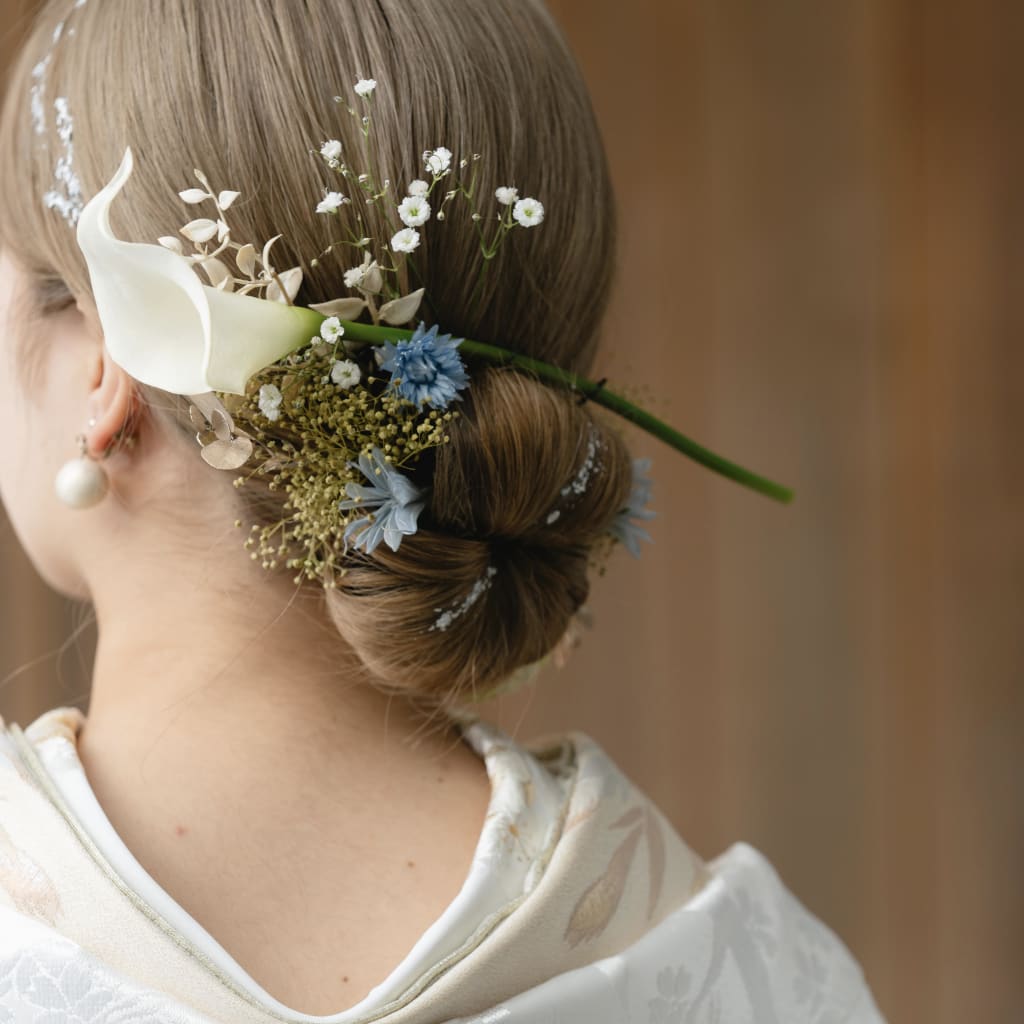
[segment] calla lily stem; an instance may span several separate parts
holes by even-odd
[[[521,354],[494,345],[464,339],[459,346],[460,351],[498,365],[513,365],[532,372],[543,380],[559,384],[579,393],[587,399],[612,410],[692,459],[733,481],[776,500],[787,504],[793,500],[794,493],[791,489],[750,471],[706,449],[659,419],[606,388],[602,382],[595,382],[576,374]],[[409,330],[341,320],[346,340],[379,345],[387,341],[408,340],[414,333]]]

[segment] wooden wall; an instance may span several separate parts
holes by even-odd
[[[884,1012],[893,1022],[1019,1021],[1024,1000],[1024,890],[1018,876],[1024,853],[1024,492],[1023,199],[1024,6],[1007,0],[867,0],[846,4],[795,0],[551,0],[590,81],[620,190],[622,213],[621,281],[600,370],[699,441],[797,488],[796,504],[784,508],[719,479],[648,438],[634,435],[636,452],[653,456],[658,517],[641,561],[618,555],[593,593],[595,628],[565,670],[547,669],[531,693],[499,701],[492,714],[523,737],[566,727],[588,730],[663,805],[689,843],[708,858],[743,838],[767,853],[798,897],[842,936],[862,963]],[[0,714],[24,722],[48,706],[85,696],[89,645],[54,656],[81,614],[48,595],[5,534],[0,599]]]

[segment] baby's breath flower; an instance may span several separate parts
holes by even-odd
[[[355,84],[354,89],[357,95],[364,98],[369,96],[375,89],[378,83],[373,79],[361,79]]]
[[[336,214],[344,204],[348,201],[346,197],[338,192],[327,192],[317,207],[316,212],[319,214]]]
[[[517,201],[519,197],[518,190],[513,187],[499,187],[496,191],[495,195],[499,203],[506,206],[511,205]]]
[[[398,207],[398,214],[403,223],[408,227],[416,227],[422,225],[430,218],[431,210],[429,202],[424,198],[410,195],[404,199]]]
[[[411,253],[418,248],[420,241],[420,233],[411,227],[406,227],[395,234],[391,240],[391,248],[394,252]]]
[[[320,151],[322,158],[329,163],[333,164],[339,161],[343,150],[342,143],[338,140],[328,140],[322,144]]]
[[[452,157],[452,152],[448,149],[444,147],[440,147],[433,151],[428,151],[424,152],[425,169],[431,173],[434,177],[440,177],[450,169]]]
[[[345,272],[344,277],[344,284],[351,289],[357,289],[370,294],[378,294],[383,286],[383,279],[381,270],[376,260],[371,259],[370,253],[366,253],[362,264]]]
[[[326,341],[331,343],[335,342],[343,336],[345,332],[338,317],[329,317],[323,321],[320,330],[321,337]]]
[[[528,227],[539,225],[544,220],[544,206],[538,201],[531,198],[517,200],[513,209],[513,217],[521,226]]]
[[[361,376],[361,371],[357,363],[348,359],[343,360],[335,360],[332,364],[330,377],[333,383],[344,389],[348,389],[359,383]]]
[[[409,183],[407,191],[409,196],[414,196],[423,197],[427,196],[430,187],[428,183],[421,179],[417,179]]]
[[[283,400],[282,394],[278,387],[272,384],[265,384],[260,387],[258,402],[260,410],[267,419],[273,421],[278,420],[280,413],[280,407]]]

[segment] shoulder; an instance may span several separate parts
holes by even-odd
[[[522,747],[535,764],[563,782],[567,796],[558,825],[558,861],[571,867],[574,883],[580,887],[564,936],[571,947],[588,945],[607,931],[609,935],[636,937],[685,902],[705,885],[707,867],[654,803],[593,737],[578,730],[538,737]]]
[[[755,1006],[773,1004],[784,1010],[779,1019],[798,1022],[813,1017],[813,1006],[830,1007],[837,1021],[879,1020],[860,966],[840,937],[798,900],[767,856],[751,844],[739,840],[709,862],[696,855],[657,808],[592,737],[576,732],[541,744],[540,754],[561,763],[570,753],[577,767],[582,813],[596,813],[613,830],[635,835],[647,852],[640,865],[652,896],[659,875],[668,901],[663,910],[650,915],[648,923],[661,919],[647,934],[657,957],[690,947],[692,955],[680,960],[676,974],[700,966],[699,950],[712,951],[704,963],[704,977],[694,979],[696,990],[707,991],[738,969],[743,976],[743,988]],[[654,993],[668,985],[668,973],[652,979]],[[597,810],[603,805],[620,808],[628,807],[615,817]],[[681,984],[681,977],[672,976],[671,985]]]

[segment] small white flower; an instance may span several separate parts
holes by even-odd
[[[335,342],[345,334],[344,329],[338,317],[329,317],[321,324],[320,333],[321,337],[326,341],[331,343]]]
[[[373,79],[360,79],[354,86],[355,92],[361,97],[368,97],[375,89],[378,83]]]
[[[342,143],[338,140],[330,140],[323,143],[320,152],[323,159],[329,163],[333,163],[339,161],[342,153]]]
[[[519,197],[518,190],[512,187],[499,187],[496,191],[495,195],[499,203],[506,206],[511,205],[517,201]]]
[[[398,207],[398,214],[403,223],[408,227],[417,227],[429,220],[431,213],[431,208],[427,199],[416,196],[407,196]]]
[[[361,372],[359,366],[354,361],[347,359],[343,360],[335,360],[332,364],[330,377],[333,383],[344,389],[348,389],[359,383],[361,379]]]
[[[391,240],[391,248],[394,252],[409,253],[414,251],[418,248],[420,241],[420,233],[411,227],[406,227],[395,234]]]
[[[521,226],[530,227],[538,225],[544,220],[544,207],[538,200],[527,198],[516,202],[513,211],[513,217]]]
[[[269,420],[273,421],[279,419],[279,412],[283,399],[282,394],[278,387],[272,384],[265,384],[260,387],[258,402],[261,413]]]
[[[448,171],[451,165],[452,155],[451,151],[444,147],[440,147],[433,151],[428,151],[424,154],[425,168],[435,177],[439,177]]]
[[[346,197],[338,192],[328,192],[324,197],[317,207],[316,212],[319,214],[336,214],[347,201]]]
[[[417,179],[409,183],[407,192],[409,196],[424,197],[428,195],[430,186],[425,180]]]
[[[344,277],[344,284],[350,289],[358,289],[371,294],[379,293],[383,285],[381,270],[376,260],[371,260],[370,254],[366,253],[362,264],[345,272]]]

